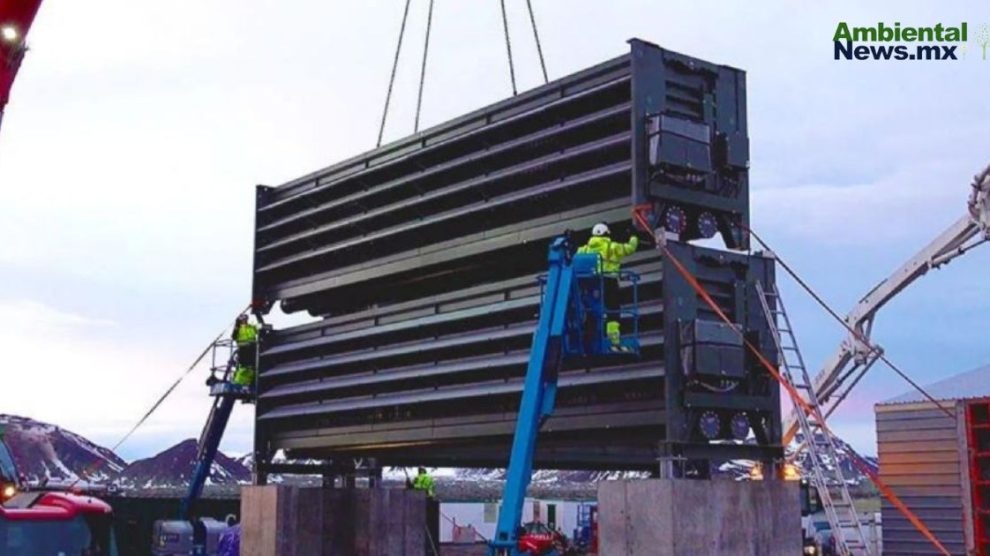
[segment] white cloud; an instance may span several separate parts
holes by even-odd
[[[791,239],[820,244],[854,247],[888,244],[899,241],[926,242],[966,213],[970,176],[981,168],[968,164],[946,164],[943,160],[905,159],[898,170],[865,182],[850,184],[824,183],[800,183],[785,187],[757,189],[752,196],[754,226],[773,229],[777,235],[785,235]]]
[[[91,317],[61,310],[33,300],[20,299],[9,301],[0,300],[0,322],[5,322],[7,327],[21,331],[30,330],[54,335],[67,332],[68,328],[98,327],[115,326],[112,320]]]
[[[118,337],[120,333],[112,321],[76,314],[30,300],[0,301],[0,321],[5,322],[5,332],[0,337],[0,352],[4,353],[4,412],[27,416],[67,427],[99,443],[112,446],[141,417],[191,362],[192,349],[185,360],[165,352],[162,345],[136,343],[129,344]],[[132,457],[144,455],[131,450],[131,446],[165,446],[185,438],[198,436],[212,402],[203,383],[210,363],[208,357],[185,381],[121,450],[122,455]],[[250,426],[250,414],[239,410],[231,425],[242,429]],[[250,448],[243,435],[233,434],[230,443],[240,453]]]

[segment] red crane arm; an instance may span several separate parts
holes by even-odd
[[[11,89],[22,59],[26,50],[26,37],[38,11],[42,0],[0,0],[0,119],[9,99]]]

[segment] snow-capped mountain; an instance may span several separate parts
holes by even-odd
[[[595,483],[605,480],[631,479],[648,477],[649,473],[629,471],[605,471],[567,470],[536,470],[533,474],[531,483],[537,485],[549,485],[561,483]],[[495,469],[454,469],[453,477],[458,480],[501,481],[505,479],[505,469],[499,468]]]
[[[551,486],[561,484],[587,484],[607,480],[647,478],[650,474],[643,472],[613,471],[536,470],[531,483],[535,486]],[[861,485],[869,482],[869,478],[854,461],[856,452],[846,443],[836,437],[834,440],[838,462],[831,462],[827,456],[822,457],[824,465],[830,466],[838,465],[847,483],[851,485]],[[452,473],[442,473],[458,481],[498,482],[504,480],[505,469],[454,469]],[[730,460],[717,465],[713,471],[715,475],[736,480],[744,480],[749,478],[755,462],[746,460]],[[812,463],[808,453],[805,449],[794,461],[805,475],[812,471]],[[864,463],[869,470],[875,474],[879,472],[878,459],[872,456],[862,456],[857,458]],[[799,435],[788,449],[788,454],[794,453],[803,438]]]
[[[838,462],[829,461],[827,456],[821,455],[822,463],[832,469],[837,463],[843,476],[848,484],[857,485],[869,482],[868,476],[856,464],[856,459],[874,474],[879,474],[879,462],[876,457],[859,455],[845,442],[837,437],[832,437]],[[805,474],[812,470],[811,459],[806,449],[797,457],[796,462]],[[789,452],[793,452],[803,440],[803,435],[799,434],[789,448]]]
[[[197,451],[197,440],[187,439],[152,457],[135,461],[125,468],[116,480],[119,485],[126,488],[151,489],[182,487],[188,484],[195,466]],[[218,451],[207,480],[207,485],[223,485],[249,483],[251,478],[251,470],[236,460]]]
[[[59,427],[20,416],[0,415],[0,425],[4,430],[3,437],[11,452],[20,473],[30,482],[73,482],[82,476],[90,482],[102,482],[119,474],[127,465],[125,461],[108,449],[97,445],[77,434]]]
[[[22,474],[31,482],[70,483],[84,475],[88,483],[114,483],[127,489],[173,489],[185,487],[193,470],[197,448],[195,439],[188,439],[154,456],[128,464],[113,452],[65,429],[23,417],[0,415],[0,425],[4,430],[4,437]],[[589,490],[598,482],[604,480],[643,478],[649,474],[640,472],[605,471],[538,470],[534,474],[532,483],[535,489]],[[504,469],[474,469],[442,468],[431,470],[441,493],[448,490],[459,496],[470,496],[476,487],[488,485],[494,493],[504,478]],[[234,485],[251,482],[252,454],[233,459],[219,452],[208,479],[208,485]],[[825,461],[826,466],[838,465],[849,485],[864,485],[870,481],[855,463],[851,446],[836,438],[837,462]],[[741,480],[749,477],[753,462],[737,460],[722,463],[714,473],[721,476]],[[404,482],[406,474],[415,475],[415,469],[385,468],[384,477],[387,482]],[[807,453],[803,453],[795,460],[805,472],[810,472],[811,462]],[[878,472],[878,458],[868,456],[861,458],[872,472]],[[293,482],[306,480],[299,477],[285,477]],[[275,459],[280,462],[287,461],[281,452]],[[790,453],[796,448],[800,437],[789,448]],[[272,477],[273,482],[281,482],[283,477]],[[319,463],[308,459],[303,463]]]

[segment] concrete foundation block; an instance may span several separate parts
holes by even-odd
[[[241,556],[425,556],[427,544],[427,501],[424,492],[398,489],[336,489],[273,485],[243,487],[241,499],[242,532]]]
[[[749,482],[661,479],[600,482],[598,489],[600,556],[649,556],[721,554],[767,556],[800,554],[802,548],[798,483],[782,481],[757,481]]]

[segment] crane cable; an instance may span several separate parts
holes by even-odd
[[[503,23],[504,35],[507,51],[511,84],[513,93],[513,97],[518,94],[515,77],[514,66],[509,29],[505,4],[505,0],[500,0],[501,12]]]
[[[871,354],[876,354],[877,358],[884,363],[954,421],[957,421],[956,415],[942,404],[920,385],[912,379],[900,368],[896,365],[885,355],[880,347],[870,341],[866,335],[853,327],[825,302],[823,298],[784,261],[775,250],[770,247],[756,232],[749,228],[744,226],[745,230],[767,250],[773,253],[774,258],[781,266],[830,316],[838,322],[857,340],[869,348]]]
[[[536,21],[532,5],[531,0],[526,0],[528,10],[531,24],[533,30],[534,38],[545,84],[549,82],[546,66]]]
[[[199,364],[203,360],[213,347],[226,333],[231,326],[236,323],[236,319],[247,312],[252,307],[249,305],[235,315],[234,320],[223,328],[219,333],[204,349],[180,376],[173,382],[147,411],[131,428],[128,432],[111,447],[109,451],[114,452],[140,428],[173,392],[179,385]],[[71,490],[84,476],[88,476],[97,470],[105,463],[107,459],[98,459],[84,470],[82,474],[69,486]]]
[[[818,410],[803,399],[796,389],[746,336],[743,332],[725,313],[700,283],[666,246],[660,238],[655,238],[655,245],[672,263],[677,271],[699,296],[716,314],[728,326],[738,335],[749,350],[770,374],[785,390],[791,398],[793,403],[809,414],[815,416],[825,434],[833,434]],[[943,554],[949,556],[949,552],[929,528],[854,451],[850,450],[854,465],[863,472],[886,498],[911,522],[913,526]],[[645,231],[653,229],[639,211],[634,211],[633,218]]]
[[[376,148],[381,147],[385,128],[393,94],[395,81],[411,4],[411,0],[406,0],[399,32],[376,142]],[[414,133],[418,133],[421,116],[422,103],[425,85],[426,72],[432,25],[432,19],[434,8],[434,0],[430,0],[429,3],[415,114],[414,125]],[[503,29],[509,65],[510,81],[514,97],[518,94],[507,13],[505,4],[505,0],[500,0]],[[548,74],[537,23],[531,0],[526,0],[527,8],[544,82],[549,83]]]
[[[426,30],[421,69],[420,79],[414,125],[414,133],[419,132],[419,126],[424,86],[426,72],[427,58],[429,47],[432,23],[432,19],[434,4],[434,0],[430,0],[429,5]]]
[[[376,148],[381,146],[385,126],[393,90],[404,34],[406,27],[411,0],[406,0],[404,11],[399,34],[392,68],[387,91],[382,117],[376,145]]]

